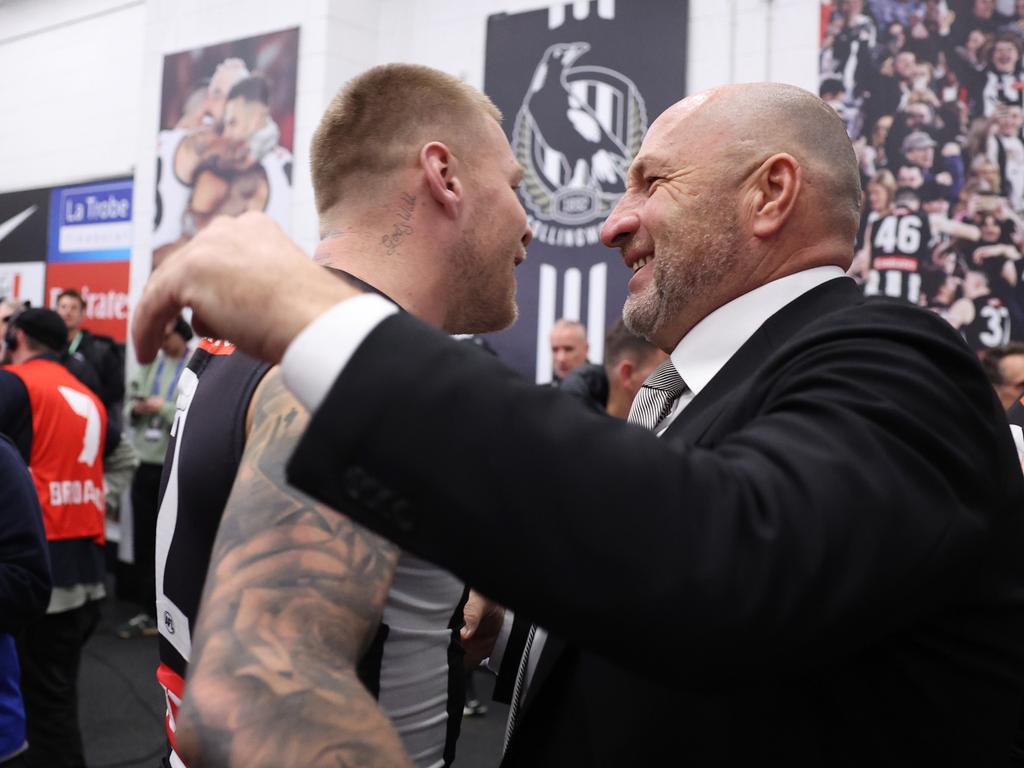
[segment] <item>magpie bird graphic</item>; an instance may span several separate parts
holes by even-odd
[[[562,187],[597,187],[624,181],[629,152],[620,140],[606,129],[593,107],[572,88],[569,78],[574,63],[590,49],[590,44],[582,42],[557,43],[548,48],[536,68],[523,105],[532,116],[535,129],[550,152],[560,155],[558,181]],[[550,175],[551,166],[545,161],[544,166]]]

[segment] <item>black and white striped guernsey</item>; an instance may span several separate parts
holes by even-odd
[[[228,343],[204,339],[180,378],[177,411],[162,482],[156,549],[157,619],[160,632],[160,664],[157,675],[167,697],[167,731],[172,750],[168,761],[175,767],[185,765],[173,751],[176,712],[191,651],[191,635],[216,534],[244,450],[246,415],[251,399],[269,366],[244,355]],[[453,762],[464,700],[461,646],[456,639],[467,590],[453,575],[404,553],[399,558],[377,636],[359,665],[359,677],[392,720],[416,766],[438,768]]]

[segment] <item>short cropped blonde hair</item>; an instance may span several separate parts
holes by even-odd
[[[435,140],[453,143],[480,124],[480,117],[489,117],[500,122],[502,114],[486,95],[452,76],[425,66],[405,64],[387,64],[370,69],[347,83],[333,98],[314,133],[311,145],[311,172],[318,213],[322,215],[339,202],[356,176],[369,181],[413,162],[423,144]]]

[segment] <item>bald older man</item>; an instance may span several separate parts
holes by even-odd
[[[585,326],[580,322],[563,318],[556,321],[551,330],[549,337],[552,356],[552,370],[555,383],[560,382],[575,370],[586,364],[589,347]]]
[[[154,351],[160,325],[183,304],[192,304],[209,328],[282,365],[286,382],[315,415],[290,463],[290,481],[408,549],[445,566],[551,632],[539,661],[520,667],[530,679],[502,765],[869,766],[1008,764],[1024,682],[1024,485],[1001,410],[976,360],[946,323],[915,307],[864,297],[844,272],[852,260],[860,197],[856,160],[839,118],[816,97],[788,86],[761,84],[720,88],[684,99],[655,120],[629,172],[627,190],[601,233],[634,271],[624,314],[628,324],[671,355],[642,389],[632,414],[645,428],[593,416],[550,389],[532,387],[486,357],[455,344],[382,300],[327,281],[271,223],[255,215],[215,226],[155,274],[136,316],[135,337],[144,358]],[[318,339],[344,330],[349,340],[326,347]]]

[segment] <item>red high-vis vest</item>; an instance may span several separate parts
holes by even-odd
[[[47,538],[52,541],[75,538],[93,538],[103,544],[105,507],[103,461],[107,417],[105,407],[95,394],[58,363],[47,359],[37,358],[4,368],[18,376],[26,387],[31,405],[33,436],[29,465],[42,509]]]

